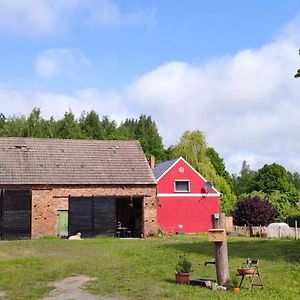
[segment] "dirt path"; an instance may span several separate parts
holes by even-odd
[[[118,297],[114,297],[104,296],[102,297],[93,295],[81,289],[80,287],[87,282],[94,279],[84,275],[75,276],[69,277],[61,281],[51,284],[56,288],[46,297],[42,298],[42,300],[55,300],[53,299],[60,300],[126,300],[126,298]]]

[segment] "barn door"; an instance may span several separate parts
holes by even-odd
[[[116,203],[115,198],[109,197],[95,197],[94,200],[94,235],[107,235],[114,236],[116,228]]]
[[[66,210],[58,210],[58,236],[61,237],[67,237],[68,235],[68,211]]]
[[[93,213],[92,204],[92,197],[70,197],[69,200],[69,235],[74,235],[80,232],[83,237],[89,237],[93,236],[93,232],[92,211]]]
[[[31,237],[31,190],[3,190],[1,194],[1,239],[22,239]]]
[[[114,235],[116,227],[116,209],[115,198],[111,197],[69,197],[69,235],[73,235],[80,231],[83,237],[89,237],[97,235]]]

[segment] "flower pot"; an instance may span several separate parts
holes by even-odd
[[[176,279],[176,283],[179,284],[188,284],[189,282],[189,277],[190,273],[175,273]]]
[[[237,268],[237,270],[240,276],[241,275],[250,275],[254,274],[255,270],[256,269],[249,267],[245,267],[247,268]]]
[[[237,295],[238,294],[240,293],[240,288],[238,287],[234,287],[233,289],[232,287],[232,292]]]

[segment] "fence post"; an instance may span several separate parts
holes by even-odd
[[[295,238],[297,241],[298,237],[298,231],[297,224],[297,220],[295,220]]]
[[[279,225],[279,239],[281,239],[281,227]]]
[[[261,239],[262,236],[262,226],[260,224],[259,235]]]

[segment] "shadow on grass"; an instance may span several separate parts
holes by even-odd
[[[248,257],[257,258],[268,261],[278,261],[284,259],[285,261],[294,264],[300,264],[300,241],[289,239],[275,240],[271,240],[254,238],[250,239],[240,238],[229,238],[228,243],[228,253],[230,258],[241,258],[243,263]],[[206,241],[202,239],[201,241],[197,242],[196,241],[190,242],[182,242],[171,244],[165,244],[164,248],[174,249],[183,253],[197,253],[195,254],[203,253],[204,256],[214,257],[214,243]]]

